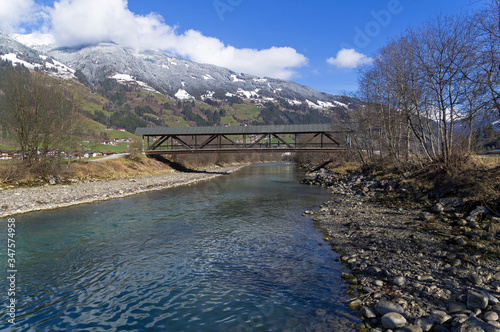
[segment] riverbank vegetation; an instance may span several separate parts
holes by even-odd
[[[359,164],[359,170],[381,176],[397,176],[418,187],[430,190],[440,196],[453,195],[466,196],[482,204],[487,204],[500,210],[500,173],[499,158],[480,156],[492,150],[500,148],[500,133],[495,126],[499,124],[500,113],[500,0],[491,0],[484,9],[474,13],[454,16],[438,16],[419,26],[409,28],[382,48],[371,63],[360,70],[358,98],[363,101],[363,106],[353,111],[352,140],[352,150],[340,158],[331,158],[331,167],[344,168],[343,163],[349,161]],[[315,165],[321,165],[328,158],[320,157],[315,160]]]
[[[449,16],[438,16],[419,26],[408,29],[381,49],[374,58],[373,62],[362,70],[359,76],[359,96],[365,105],[356,112],[355,142],[360,151],[359,156],[363,161],[370,162],[387,159],[398,168],[425,167],[430,163],[440,163],[448,168],[453,169],[468,161],[468,155],[494,148],[497,137],[487,137],[492,125],[500,116],[500,1],[494,0],[483,10],[469,15]],[[486,142],[488,138],[493,142]]]
[[[142,154],[137,144],[132,144],[130,155],[117,159],[100,161],[96,159],[73,160],[70,164],[66,161],[52,162],[50,168],[35,168],[24,162],[12,160],[0,161],[0,187],[35,186],[60,183],[70,183],[85,180],[99,180],[126,179],[141,176],[149,176],[166,174],[174,171],[195,172],[212,168],[254,163],[275,162],[284,161],[288,158],[280,153],[256,154],[230,154],[220,153],[196,155],[172,155],[156,158],[149,158]]]

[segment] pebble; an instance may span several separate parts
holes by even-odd
[[[321,317],[326,315],[326,311],[322,309],[317,309],[315,312],[315,313],[317,317]]]
[[[446,312],[438,310],[433,310],[430,317],[431,321],[432,321],[437,324],[443,324],[452,319],[453,318],[446,313]]]
[[[393,279],[393,284],[399,286],[404,286],[406,282],[406,278],[402,276],[398,276]]]
[[[424,332],[427,332],[431,330],[434,324],[429,319],[423,318],[419,318],[415,320],[415,325],[419,326]]]
[[[400,328],[406,325],[407,324],[407,320],[400,314],[395,312],[390,312],[382,316],[381,321],[383,326],[388,329],[395,329]]]
[[[495,312],[491,311],[484,313],[484,319],[488,321],[498,321],[499,319],[499,315]]]
[[[475,309],[485,309],[488,305],[489,301],[489,297],[486,295],[482,293],[480,293],[476,291],[470,290],[467,294],[467,308],[472,310]]]
[[[369,319],[376,318],[377,316],[376,312],[373,309],[373,308],[367,306],[363,306],[360,310],[360,312],[359,312],[361,317]]]
[[[464,303],[458,302],[452,302],[448,303],[448,312],[451,313],[456,313],[461,312],[466,310],[467,308]]]
[[[404,313],[404,310],[400,305],[393,302],[388,301],[384,300],[381,300],[375,305],[375,309],[380,315],[384,315],[392,312],[402,314]]]
[[[422,199],[416,198],[428,206],[434,206],[435,213],[401,208],[394,199],[390,191],[414,195],[411,186],[398,180],[388,179],[379,181],[373,177],[365,177],[358,174],[350,177],[324,172],[322,176],[331,178],[333,192],[343,192],[342,199],[327,205],[329,210],[315,221],[328,232],[328,236],[335,240],[333,248],[340,248],[344,256],[357,259],[350,267],[353,275],[358,278],[358,288],[351,288],[362,301],[359,313],[369,331],[436,331],[469,332],[473,316],[489,322],[487,329],[496,329],[500,323],[495,315],[500,314],[500,306],[497,298],[500,293],[500,263],[490,248],[494,248],[500,229],[490,226],[499,224],[500,220],[487,215],[485,209],[469,210],[470,203],[458,198],[445,198],[432,204],[432,193],[422,193]],[[398,328],[387,322],[383,325],[382,318],[389,314],[400,314],[407,322]],[[376,202],[386,202],[388,207]],[[485,323],[476,318],[476,322]]]

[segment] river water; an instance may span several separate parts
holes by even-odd
[[[230,331],[340,330],[338,320],[354,319],[344,304],[346,288],[340,277],[342,265],[335,261],[336,255],[309,218],[301,216],[304,210],[316,208],[329,197],[328,190],[298,184],[300,175],[293,164],[271,164],[247,167],[233,174],[198,184],[51,211],[16,216],[16,325],[7,322],[8,282],[4,276],[0,282],[3,313],[0,330],[25,331]],[[1,242],[0,272],[6,277],[7,265],[7,220],[1,220]],[[318,314],[317,309],[325,309],[326,315]]]

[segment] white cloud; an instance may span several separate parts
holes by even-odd
[[[146,15],[138,15],[130,11],[126,0],[58,0],[50,10],[50,25],[48,29],[53,35],[58,46],[71,46],[94,43],[104,41],[113,41],[123,46],[128,46],[138,48],[161,49],[172,52],[197,62],[208,63],[229,68],[235,71],[262,76],[289,79],[295,74],[294,69],[307,65],[308,59],[291,47],[273,47],[261,50],[249,49],[238,49],[223,42],[216,38],[204,36],[200,31],[189,30],[181,34],[177,32],[176,28],[166,24],[161,16],[153,13]]]
[[[36,6],[34,0],[0,0],[0,29],[8,32],[12,32],[20,28],[21,24],[32,20],[35,12],[34,9]]]
[[[336,57],[332,57],[327,60],[328,63],[339,68],[344,68],[353,69],[363,65],[369,64],[373,62],[373,58],[367,56],[361,53],[359,53],[353,49],[346,49],[344,48],[337,53]]]

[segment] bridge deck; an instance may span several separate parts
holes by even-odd
[[[146,154],[179,154],[183,153],[246,152],[321,152],[345,150],[349,139],[349,131],[340,129],[328,124],[318,125],[294,125],[260,126],[222,127],[172,127],[150,128],[137,128],[136,135],[143,136],[144,150]]]

